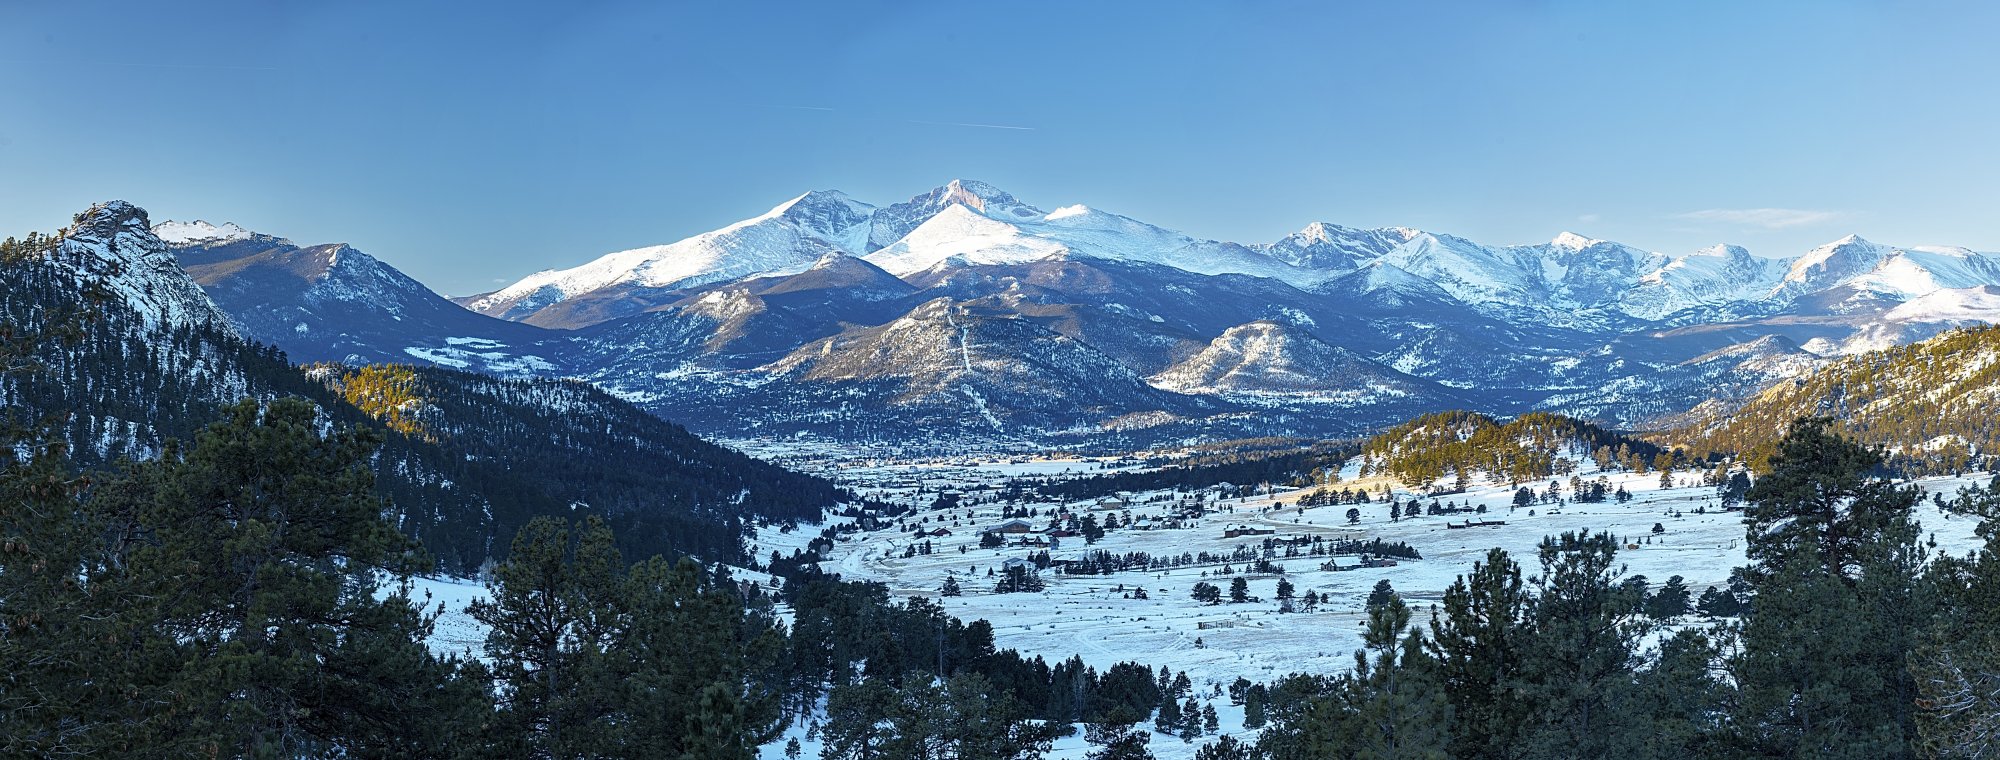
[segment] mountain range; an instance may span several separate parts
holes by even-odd
[[[1835,357],[1916,340],[2000,313],[2000,257],[1959,248],[1886,246],[1850,235],[1791,258],[1765,258],[1726,244],[1675,256],[1565,232],[1547,243],[1498,246],[1413,228],[1356,229],[1318,221],[1272,242],[1212,242],[1081,204],[1045,210],[983,182],[953,181],[899,203],[877,206],[836,191],[810,191],[739,223],[672,243],[607,254],[581,266],[537,273],[493,292],[447,300],[377,260],[342,244],[302,246],[227,224],[162,222],[154,231],[244,335],[281,346],[296,359],[347,362],[406,361],[500,375],[579,377],[701,433],[741,440],[805,439],[978,446],[1156,442],[1238,435],[1352,435],[1431,410],[1462,408],[1503,415],[1547,408],[1622,427],[1645,426],[1715,397],[1738,400]]]

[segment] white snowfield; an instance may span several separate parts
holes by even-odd
[[[1675,488],[1661,489],[1658,474],[1584,472],[1578,476],[1632,492],[1631,502],[1546,504],[1513,509],[1514,490],[1505,483],[1487,483],[1436,500],[1465,507],[1484,505],[1488,511],[1390,520],[1388,503],[1297,508],[1296,501],[1312,489],[1285,490],[1210,504],[1216,511],[1178,528],[1118,528],[1092,546],[1079,537],[1057,539],[1051,559],[1073,559],[1096,550],[1170,555],[1231,552],[1238,546],[1260,547],[1263,540],[1313,536],[1404,541],[1424,556],[1389,567],[1332,571],[1319,568],[1325,557],[1276,558],[1301,599],[1310,591],[1326,599],[1314,612],[1280,613],[1275,575],[1248,575],[1251,603],[1206,605],[1189,597],[1195,583],[1207,581],[1228,592],[1231,580],[1248,569],[1236,561],[1224,575],[1221,563],[1093,576],[1041,572],[1047,588],[1040,593],[992,594],[1002,564],[1043,548],[979,549],[980,531],[1001,523],[1000,504],[982,504],[945,511],[922,510],[906,517],[929,531],[942,527],[951,535],[918,538],[893,529],[841,539],[822,567],[850,579],[882,582],[898,597],[927,596],[963,620],[986,619],[993,624],[998,646],[1056,662],[1077,655],[1100,670],[1125,660],[1187,672],[1201,696],[1242,677],[1263,683],[1294,672],[1337,673],[1351,667],[1365,618],[1364,601],[1378,580],[1387,580],[1415,608],[1420,626],[1447,587],[1495,548],[1505,549],[1529,576],[1537,571],[1535,549],[1543,537],[1573,531],[1611,531],[1629,545],[1618,556],[1630,574],[1644,575],[1654,587],[1679,574],[1695,595],[1726,582],[1731,569],[1744,563],[1742,513],[1721,511],[1714,487],[1699,485],[1700,474],[1677,473]],[[979,501],[980,489],[1017,476],[1084,476],[1137,468],[1134,460],[1014,459],[978,463],[962,460],[921,464],[858,462],[835,472],[859,490],[892,501],[928,505],[947,489]],[[1065,505],[1074,514],[1162,525],[1178,501],[1170,492],[1129,493],[1107,510],[1096,498]],[[440,625],[436,644],[441,650],[475,646],[481,632],[460,611],[479,589],[465,581],[427,580],[423,584],[453,608]],[[1934,554],[1962,555],[1979,546],[1972,518],[1948,515],[1927,504],[1917,511]],[[759,531],[752,554],[789,553],[819,534],[817,525]],[[1201,697],[1220,713],[1223,733],[1249,739],[1240,710],[1223,697]],[[1150,748],[1162,760],[1191,757],[1201,744],[1155,734]],[[1950,495],[1988,479],[1986,475],[1916,481],[1927,492]],[[1060,741],[1052,758],[1081,758],[1089,751],[1079,735]],[[1355,481],[1351,462],[1340,488],[1380,488],[1385,480]],[[958,577],[963,596],[941,597],[938,590],[949,574]],[[787,732],[814,758],[818,748],[797,725]],[[1057,504],[1035,504],[1037,536]],[[1273,532],[1225,539],[1224,530],[1239,527]],[[782,758],[783,738],[763,749],[763,758]],[[910,545],[929,542],[932,553],[904,558]],[[1501,526],[1448,528],[1467,521],[1505,521]],[[1341,568],[1359,565],[1358,556],[1333,557]],[[1416,494],[1394,485],[1394,496],[1405,503]],[[1130,598],[1134,588],[1145,588],[1148,599]],[[1361,512],[1356,524],[1345,517],[1351,507]],[[1700,625],[1692,615],[1679,624]]]
[[[152,228],[155,235],[168,243],[210,242],[229,241],[245,239],[251,235],[250,231],[233,223],[217,225],[201,220],[186,222],[168,220],[155,224]]]

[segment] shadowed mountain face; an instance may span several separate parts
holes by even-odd
[[[1409,227],[1364,230],[1317,222],[1268,244],[1207,241],[1089,206],[1039,207],[982,182],[955,181],[902,202],[876,206],[831,190],[807,193],[735,225],[672,243],[609,254],[581,266],[538,273],[499,291],[449,302],[346,246],[301,246],[227,226],[161,225],[182,262],[245,331],[309,359],[380,360],[393,357],[501,374],[580,376],[704,431],[739,437],[800,434],[838,439],[956,439],[1034,443],[1151,437],[1164,440],[1220,433],[1332,435],[1367,430],[1428,409],[1468,407],[1502,415],[1549,408],[1619,425],[1641,425],[1716,397],[1739,398],[1832,357],[1918,339],[2000,313],[2000,259],[1957,248],[1894,248],[1850,236],[1791,259],[1763,259],[1730,245],[1673,256],[1565,232],[1547,243],[1495,246]]]
[[[472,313],[441,297],[399,271],[345,244],[299,246],[281,238],[247,233],[190,236],[189,225],[162,226],[177,234],[168,249],[246,337],[285,348],[292,360],[361,364],[383,362],[420,362],[510,376],[551,372],[556,366],[525,348],[556,335],[552,331]]]

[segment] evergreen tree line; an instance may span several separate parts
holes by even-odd
[[[1121,472],[1082,478],[1016,479],[1016,483],[1050,501],[1072,501],[1129,492],[1164,490],[1191,491],[1226,483],[1248,486],[1267,483],[1300,486],[1315,482],[1314,473],[1329,468],[1337,471],[1343,461],[1355,454],[1355,446],[1343,443],[1323,442],[1302,447],[1292,446],[1277,450],[1258,448],[1205,453],[1189,458],[1149,463],[1164,466],[1141,472]]]
[[[240,403],[184,446],[170,443],[158,458],[75,475],[57,442],[32,452],[0,449],[0,755],[102,757],[635,757],[746,758],[827,696],[829,739],[857,730],[864,745],[950,747],[956,757],[1015,757],[1053,739],[1052,718],[1140,721],[1158,701],[1151,670],[1127,663],[1101,674],[1076,660],[1054,665],[994,648],[990,624],[962,624],[925,599],[890,604],[886,589],[801,570],[779,594],[795,613],[791,631],[779,624],[770,592],[683,559],[627,563],[606,521],[537,518],[522,529],[469,613],[489,630],[476,657],[436,653],[425,644],[442,610],[414,594],[410,579],[434,566],[420,545],[387,519],[371,468],[381,433],[322,425],[317,407],[299,398]],[[841,716],[881,717],[858,725]]]
[[[1306,758],[1860,758],[1994,757],[2000,748],[2000,481],[1961,493],[1947,508],[1979,519],[1985,545],[1969,557],[1930,557],[1912,515],[1922,491],[1879,478],[1882,454],[1845,439],[1824,419],[1799,421],[1770,457],[1770,471],[1750,488],[1746,510],[1748,561],[1730,584],[1740,602],[1739,619],[1711,626],[1661,627],[1660,618],[1686,610],[1688,590],[1671,582],[1650,597],[1617,563],[1618,538],[1584,531],[1544,539],[1529,574],[1505,551],[1495,550],[1448,589],[1423,626],[1409,606],[1386,588],[1371,596],[1363,648],[1348,674],[1289,676],[1268,687],[1269,726],[1255,746],[1238,747],[1233,757]]]

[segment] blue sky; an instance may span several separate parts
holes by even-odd
[[[898,201],[959,176],[990,181],[1045,209],[1080,202],[1209,238],[1269,241],[1316,220],[1359,226],[1413,225],[1495,243],[1540,242],[1565,229],[1674,254],[1729,241],[1769,256],[1792,255],[1852,231],[1883,242],[2000,249],[2000,57],[1992,43],[2000,4],[1899,2],[1691,3],[1504,2],[828,3],[107,3],[6,0],[0,7],[0,233],[55,228],[93,200],[128,198],[162,218],[226,220],[303,242],[349,241],[448,294],[476,293],[535,270],[577,264],[613,250],[671,241],[753,215],[807,189],[837,188],[878,204]]]

